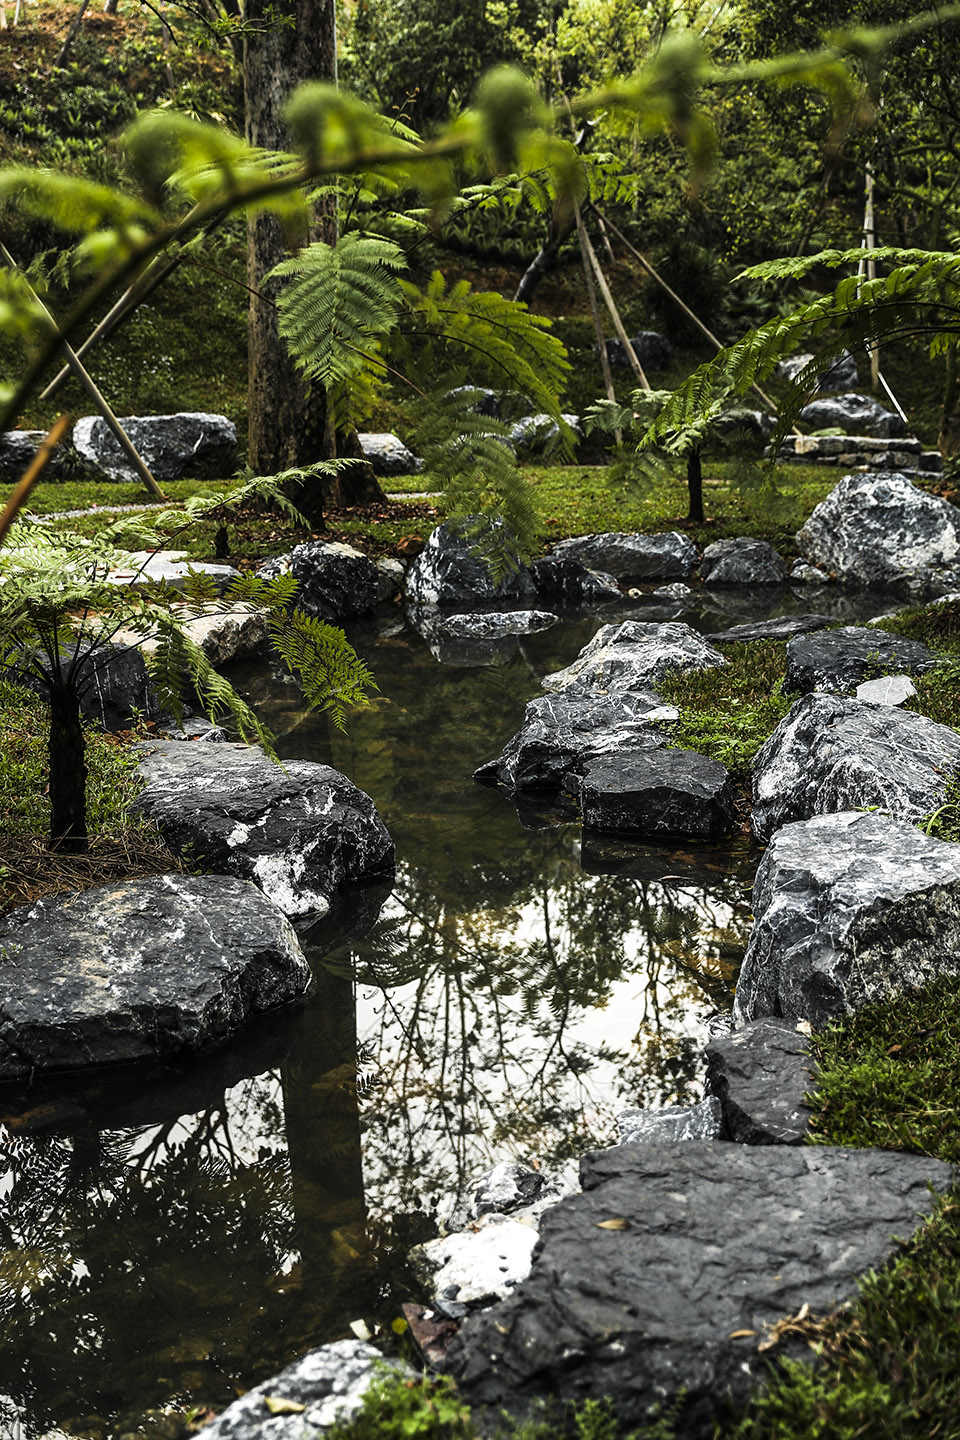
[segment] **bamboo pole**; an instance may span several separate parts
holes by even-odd
[[[69,426],[71,418],[68,414],[62,414],[53,425],[39,447],[35,456],[17,484],[0,516],[0,544],[1,544],[49,461],[55,448],[60,442]]]
[[[578,210],[578,225],[582,244],[586,252],[618,337],[626,353],[626,357],[641,387],[649,392],[652,388],[627,334],[618,310],[583,222]]]
[[[580,215],[579,206],[575,203],[574,208],[586,289],[599,351],[602,374],[608,399],[616,405],[617,399],[611,371],[604,332],[596,297],[593,273],[584,241],[585,232]],[[618,427],[614,433],[616,446],[620,448],[623,443],[622,430]]]
[[[61,338],[61,345],[70,368],[93,402],[149,492],[162,501],[166,499],[161,489],[93,379],[67,341]],[[56,321],[31,285],[31,292],[41,310],[53,329],[57,330]],[[13,257],[0,241],[0,257],[12,269],[18,269]]]

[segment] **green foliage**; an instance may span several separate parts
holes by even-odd
[[[337,1423],[327,1433],[331,1440],[474,1440],[475,1431],[470,1419],[470,1410],[458,1395],[453,1382],[442,1376],[435,1379],[405,1379],[384,1371],[364,1394],[360,1411],[352,1421]]]
[[[722,763],[739,783],[747,782],[753,757],[789,710],[790,702],[782,693],[781,684],[785,667],[785,644],[774,640],[724,645],[725,666],[666,677],[660,687],[665,700],[680,708],[680,720],[666,729],[670,746],[698,751]]]

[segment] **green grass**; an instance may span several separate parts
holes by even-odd
[[[722,763],[738,783],[747,782],[752,758],[790,708],[791,701],[780,692],[784,672],[786,643],[772,640],[722,646],[727,662],[726,666],[668,676],[659,687],[665,700],[680,709],[680,720],[669,728],[669,743],[674,747],[699,751]]]
[[[926,645],[943,656],[943,662],[934,669],[914,679],[918,697],[908,702],[908,708],[924,714],[939,723],[960,729],[960,600],[903,612],[883,622],[883,627]]]

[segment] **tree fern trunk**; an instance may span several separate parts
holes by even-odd
[[[74,687],[60,684],[50,686],[49,785],[51,812],[49,849],[75,853],[82,852],[87,849],[85,740],[82,726],[78,696]]]
[[[703,503],[701,451],[694,449],[687,455],[687,479],[689,506],[687,519],[696,522],[703,522],[705,518]]]

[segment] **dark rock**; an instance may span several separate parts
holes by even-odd
[[[476,386],[465,386],[457,387],[449,392],[451,397],[455,395],[462,396],[471,402],[468,407],[473,413],[496,419],[501,418],[501,409],[498,393],[492,389]]]
[[[34,459],[46,432],[37,430],[12,430],[0,434],[0,483],[16,483]],[[66,468],[66,457],[62,446],[57,446],[51,454],[44,475],[48,478]]]
[[[887,438],[901,436],[905,430],[903,422],[897,414],[886,409],[868,396],[854,393],[849,393],[833,397],[821,396],[808,404],[799,412],[798,421],[812,430],[838,429],[845,435],[869,435]]]
[[[143,656],[139,649],[123,645],[102,645],[91,650],[80,662],[77,675],[81,714],[107,731],[117,731],[127,728],[135,717],[156,718],[159,713],[158,699],[151,685]],[[9,676],[49,702],[49,687],[42,679],[28,672],[10,668]],[[62,661],[67,664],[75,654],[73,646],[65,646],[62,653]]]
[[[296,602],[298,607],[324,620],[334,621],[344,617],[368,613],[376,608],[380,598],[380,575],[375,562],[352,546],[341,542],[309,541],[295,547],[289,554],[265,561],[257,568],[260,578],[272,579],[282,574],[292,574],[298,583]]]
[[[949,578],[960,561],[960,509],[920,490],[903,473],[867,473],[848,475],[816,508],[796,538],[804,558],[848,583],[868,587],[894,586],[911,592],[937,594],[958,586]]]
[[[713,839],[730,832],[736,824],[736,810],[729,774],[719,762],[693,751],[667,748],[604,756],[585,762],[579,792],[584,826],[608,832]]]
[[[704,550],[699,573],[705,586],[778,586],[786,583],[787,567],[777,551],[766,541],[743,536],[714,542]]]
[[[406,1364],[379,1351],[370,1344],[351,1339],[337,1341],[313,1350],[278,1374],[249,1391],[204,1426],[207,1440],[303,1440],[331,1427],[338,1421],[348,1422],[360,1412],[363,1397],[376,1377],[385,1370],[402,1376],[413,1375]],[[268,1399],[289,1401],[296,1407],[305,1406],[289,1414],[273,1414],[266,1403]]]
[[[627,621],[620,624],[601,627],[580,653],[578,659],[565,669],[546,676],[543,681],[544,690],[561,691],[573,686],[603,689],[645,691],[659,682],[671,671],[684,672],[721,666],[726,663],[723,656],[685,623]]]
[[[506,1162],[496,1166],[481,1179],[474,1194],[472,1210],[475,1217],[481,1217],[486,1214],[506,1214],[529,1205],[537,1200],[544,1185],[545,1176],[543,1172],[531,1170],[519,1164]]]
[[[532,562],[527,569],[539,599],[552,603],[571,605],[604,604],[623,601],[623,596],[613,577],[603,572],[587,568],[576,559],[548,556]]]
[[[220,1043],[257,1014],[285,1003],[306,991],[310,973],[292,927],[276,907],[248,882],[219,875],[189,876],[174,873],[102,886],[77,894],[51,896],[13,911],[0,921],[0,1080],[27,1078],[38,1072],[149,1060]]]
[[[381,604],[391,602],[401,595],[405,581],[406,570],[403,564],[398,560],[388,557],[381,557],[376,563],[379,581],[379,600]]]
[[[632,533],[612,532],[575,537],[558,542],[553,548],[553,557],[559,559],[573,559],[590,568],[612,575],[618,580],[641,581],[653,580],[688,579],[697,562],[697,550],[692,541],[683,532],[668,532],[650,535]]]
[[[388,476],[413,474],[422,470],[424,462],[413,454],[405,444],[394,434],[387,432],[358,432],[358,439],[363,456],[369,463],[377,475]]]
[[[370,798],[331,767],[306,761],[286,761],[282,768],[255,749],[242,745],[199,746],[172,741],[144,745],[140,768],[147,785],[136,801],[136,808],[157,822],[168,844],[200,864],[252,880],[289,917],[324,914],[346,885],[389,877],[394,867],[394,846]]]
[[[797,1314],[803,1305],[822,1315],[856,1296],[856,1276],[885,1264],[897,1251],[894,1235],[909,1236],[931,1208],[929,1185],[942,1192],[954,1182],[952,1167],[926,1157],[828,1147],[753,1147],[693,1142],[615,1147],[586,1156],[580,1168],[586,1193],[564,1200],[545,1213],[530,1275],[506,1301],[465,1321],[444,1362],[480,1419],[494,1425],[502,1409],[520,1416],[539,1400],[609,1399],[624,1430],[640,1425],[677,1401],[676,1433],[689,1440],[713,1436],[713,1417],[728,1403],[743,1404],[753,1384],[766,1377],[769,1358],[758,1346],[779,1319]],[[611,1218],[624,1222],[619,1229],[602,1228]]]
[[[511,792],[554,790],[564,786],[570,773],[581,769],[588,760],[598,756],[638,748],[654,748],[663,745],[663,739],[650,718],[662,713],[661,701],[652,691],[602,694],[572,688],[570,692],[536,698],[527,705],[521,730],[508,741],[500,757],[476,770],[474,778],[483,783],[499,783]]]
[[[902,818],[916,820],[945,802],[947,784],[960,765],[960,735],[954,730],[915,713],[841,697],[814,694],[797,701],[753,760],[753,829],[759,840],[766,841],[784,824],[827,813],[875,807]]]
[[[669,368],[673,359],[673,347],[665,337],[655,331],[642,331],[629,339],[630,345],[643,370],[657,371]],[[612,337],[604,342],[611,367],[624,368],[631,366],[627,351],[619,338]],[[599,346],[594,346],[594,353],[599,355]]]
[[[922,674],[938,663],[938,656],[921,643],[877,627],[846,627],[798,636],[789,640],[783,690],[787,693],[821,691],[836,693],[853,690],[863,681],[891,671],[913,675]]]
[[[805,1141],[809,1129],[810,1109],[804,1105],[804,1095],[814,1088],[815,1063],[808,1057],[809,1038],[784,1020],[765,1018],[750,1023],[730,1034],[713,1038],[706,1047],[707,1088],[721,1107],[727,1136],[732,1141],[752,1145],[799,1145]]]
[[[794,636],[822,629],[834,623],[832,617],[826,614],[813,612],[803,614],[779,616],[768,620],[735,625],[724,631],[711,633],[706,638],[715,643],[741,643],[772,639],[788,639]]]
[[[521,610],[517,611],[490,611],[445,615],[440,622],[439,628],[442,634],[457,638],[488,640],[543,631],[555,625],[559,619],[555,614],[538,610]]]
[[[620,1134],[620,1144],[659,1144],[677,1142],[718,1140],[723,1137],[724,1125],[720,1101],[714,1096],[710,1096],[693,1105],[669,1105],[657,1110],[627,1109],[616,1116]]]
[[[422,552],[414,560],[407,574],[406,598],[415,604],[462,608],[496,600],[533,597],[534,587],[528,571],[521,565],[517,549],[502,521],[485,521],[474,516],[456,525],[445,521],[434,530]],[[482,543],[489,543],[499,552],[506,551],[514,564],[496,583],[479,547]],[[467,526],[467,535],[478,534],[479,539],[465,538],[462,526]]]
[[[235,426],[225,416],[200,412],[179,412],[171,415],[122,418],[122,426],[155,479],[161,484],[185,478],[224,478],[232,474],[237,459],[237,438]],[[74,428],[73,443],[80,456],[111,480],[138,482],[138,474],[102,418],[90,416],[79,419]]]
[[[859,376],[855,356],[845,351],[821,378],[816,388],[817,393],[845,392],[852,389],[857,385]],[[779,362],[776,368],[777,376],[792,382],[813,358],[813,354],[805,353],[792,356]]]
[[[764,412],[746,407],[735,407],[717,414],[711,423],[711,430],[715,438],[719,440],[730,450],[741,448],[759,453],[768,437],[776,427],[776,422]]]
[[[960,846],[930,838],[909,823],[882,815],[848,811],[787,825],[774,834],[758,869],[753,892],[754,927],[737,986],[734,1013],[737,1023],[770,1015],[806,1020],[818,1028],[837,1016],[924,986],[944,975],[960,975]]]
[[[682,582],[673,582],[654,589],[651,593],[651,597],[658,600],[675,601],[683,603],[691,601],[694,593],[691,587]]]
[[[560,440],[560,429],[553,417],[546,413],[524,416],[512,424],[508,442],[520,452],[536,452],[545,450]],[[571,413],[563,413],[561,417],[578,441],[583,438],[583,431],[578,416]]]

